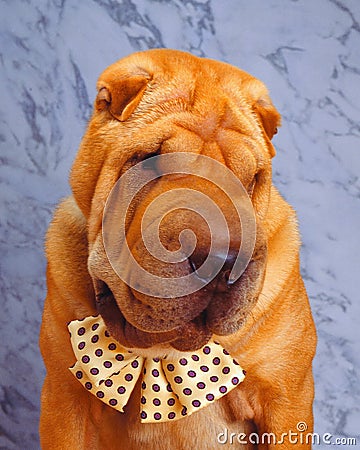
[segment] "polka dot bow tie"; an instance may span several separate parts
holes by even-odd
[[[101,316],[93,316],[80,320],[71,321],[68,326],[71,336],[71,342],[77,361],[70,369],[73,374],[86,389],[105,403],[121,412],[128,401],[138,379],[142,375],[140,410],[140,422],[153,422],[177,420],[194,412],[223,396],[243,381],[245,373],[238,364],[220,344],[212,341],[196,352],[184,352],[184,356],[178,359],[165,358],[145,358],[126,349],[111,337]]]

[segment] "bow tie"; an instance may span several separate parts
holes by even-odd
[[[166,356],[162,358],[145,358],[123,347],[111,337],[101,316],[93,316],[70,322],[68,328],[70,332],[72,347],[77,361],[70,369],[79,382],[91,393],[108,405],[122,412],[140,376],[142,375],[140,410],[140,422],[154,422],[176,420],[189,415],[223,396],[243,381],[245,373],[239,365],[219,343],[212,341],[195,352],[184,352],[183,357],[175,359]]]

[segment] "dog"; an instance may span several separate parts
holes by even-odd
[[[295,448],[312,448],[304,433],[313,431],[312,405],[314,393],[312,365],[316,344],[316,332],[304,284],[300,274],[299,252],[300,242],[296,214],[272,184],[271,162],[276,152],[271,141],[280,124],[280,115],[274,107],[264,84],[245,72],[228,64],[170,49],[155,49],[132,54],[107,68],[99,78],[94,110],[71,171],[70,180],[72,195],[61,202],[55,213],[46,238],[47,270],[47,290],[40,336],[40,346],[47,372],[42,391],[40,429],[41,444],[43,449],[169,449],[234,447],[239,448],[294,448],[288,433],[298,436]],[[229,248],[219,272],[209,283],[195,292],[171,299],[162,298],[161,285],[157,296],[138,291],[119,277],[109,261],[103,239],[103,217],[107,199],[120,177],[137,164],[148,162],[153,156],[188,152],[189,157],[206,156],[230,170],[244,187],[251,202],[256,223],[256,235],[253,252],[244,273],[234,282],[229,283],[229,274],[241,245],[241,229],[228,198],[203,178],[183,174],[160,177],[138,193],[128,214],[125,227],[127,243],[145,270],[167,279],[187,275],[199,269],[210,249],[209,231],[201,217],[183,209],[166,215],[159,228],[161,243],[171,252],[178,250],[180,233],[184,227],[194,231],[198,239],[192,254],[177,264],[153,262],[141,240],[141,218],[150,204],[164,192],[177,188],[199,190],[220,204],[229,228]],[[145,358],[186,355],[201,348],[214,338],[247,371],[244,380],[227,394],[196,412],[173,422],[141,423],[139,413],[141,382],[137,383],[123,412],[117,411],[87,391],[68,369],[76,362],[66,324],[91,316],[102,317],[110,335],[125,348]],[[214,239],[222,242],[221,230],[217,229]],[[149,170],[158,170],[149,163]]]

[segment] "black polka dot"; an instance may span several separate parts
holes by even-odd
[[[97,397],[100,398],[104,398],[104,393],[102,391],[98,391],[96,394]]]
[[[142,384],[142,388],[143,390],[146,389],[146,384],[143,380]]]
[[[80,336],[84,335],[86,330],[85,329],[84,327],[80,327],[78,330],[78,332],[77,332],[79,336]]]
[[[82,358],[82,362],[86,364],[89,363],[90,359],[90,357],[88,355],[84,355]]]
[[[95,331],[96,331],[99,326],[99,325],[100,324],[96,323],[92,325],[92,330]]]
[[[187,365],[188,362],[186,358],[181,358],[179,361],[180,364],[184,366]]]
[[[109,379],[107,379],[106,381],[105,379],[105,384],[107,387],[111,387],[113,385],[113,381]]]
[[[246,374],[246,370],[242,370],[242,372],[245,376]]]
[[[120,354],[117,354],[115,357],[116,360],[119,361],[123,361],[124,359],[124,355]]]
[[[228,350],[223,349],[223,353],[226,355],[228,355],[230,354],[226,351]]]
[[[92,368],[90,371],[91,374],[93,375],[97,375],[99,374],[99,370],[96,368]]]
[[[109,403],[111,406],[116,406],[118,402],[117,401],[116,399],[111,399],[110,398]]]
[[[112,363],[109,361],[105,361],[103,364],[105,368],[111,368],[112,367]]]
[[[199,407],[201,404],[202,403],[198,400],[194,400],[193,399],[192,404],[194,407]]]
[[[237,377],[233,377],[232,379],[232,383],[233,385],[237,385],[239,382],[239,378]]]
[[[211,394],[207,394],[206,397],[206,399],[209,401],[213,401],[214,399],[214,395],[210,393]]]
[[[112,351],[116,350],[116,345],[115,343],[111,343],[108,345],[108,349]]]
[[[167,368],[170,372],[174,371],[175,368],[173,364],[167,364]]]
[[[153,404],[156,406],[160,406],[161,404],[161,403],[160,399],[156,398],[154,399],[153,400]]]
[[[219,365],[220,363],[220,358],[218,357],[214,357],[212,361],[214,365]]]
[[[168,415],[169,420],[170,419],[174,419],[176,415],[175,414],[174,412],[170,412]]]
[[[189,370],[188,372],[188,376],[192,378],[196,377],[196,372],[192,370]]]
[[[187,414],[187,408],[184,406],[181,412],[181,415],[184,416]]]
[[[103,350],[101,349],[96,349],[95,354],[97,357],[101,357],[103,354]]]
[[[189,388],[185,388],[184,390],[183,388],[183,393],[186,395],[190,395],[192,394],[192,390]]]
[[[210,371],[209,370],[208,366],[203,365],[200,367],[201,371],[206,372]]]
[[[204,382],[198,382],[197,385],[198,388],[201,389],[205,389],[206,386]]]
[[[110,333],[106,330],[105,332],[105,336],[109,338],[110,337]]]
[[[92,383],[91,382],[87,382],[85,383],[85,387],[87,390],[91,390],[92,388]]]
[[[152,390],[155,392],[159,392],[160,390],[160,386],[157,384],[153,384],[152,386]]]
[[[227,374],[230,373],[230,368],[226,366],[226,367],[223,368],[222,371],[223,374]]]
[[[94,335],[91,339],[91,342],[94,343],[98,342],[99,338],[99,336],[98,335]]]
[[[168,392],[173,392],[171,385],[168,383],[166,388]]]
[[[125,376],[125,380],[129,382],[132,381],[133,377],[133,375],[131,374],[126,374]]]
[[[192,355],[191,358],[195,361],[199,361],[199,356],[197,355]]]
[[[173,406],[175,403],[175,399],[171,398],[169,399],[168,399],[167,403],[169,406]]]
[[[85,347],[85,342],[81,341],[83,342],[81,342],[78,344],[78,348],[79,350],[83,350]]]
[[[131,364],[131,365],[133,368],[137,368],[139,366],[139,362],[136,360],[134,360]]]
[[[216,376],[211,376],[210,379],[212,382],[217,382],[219,378]]]
[[[221,386],[219,389],[220,392],[224,394],[225,392],[226,394],[227,390],[226,386]]]
[[[76,373],[76,377],[77,379],[81,379],[83,377],[83,373],[81,371],[77,371]]]
[[[146,419],[147,417],[147,415],[145,411],[142,411],[141,413],[141,417],[142,419]]]
[[[234,358],[233,360],[233,364],[238,366],[239,364]]]
[[[159,371],[157,369],[153,369],[152,371],[152,375],[155,377],[158,377],[159,375]]]
[[[184,381],[183,380],[180,376],[176,376],[174,379],[175,383],[180,384]]]
[[[203,353],[207,355],[210,354],[211,350],[209,346],[205,346],[203,349]]]
[[[160,416],[162,415],[158,412],[154,414],[154,419],[156,420],[160,420],[162,416]]]
[[[119,388],[118,386],[117,392],[121,395],[125,393],[126,392],[126,388],[124,386],[120,386]]]
[[[142,396],[140,401],[142,405],[143,404],[146,404],[146,398],[143,396]]]

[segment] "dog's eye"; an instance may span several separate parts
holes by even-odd
[[[252,196],[254,190],[255,184],[255,178],[254,178],[249,186],[247,190],[249,197],[253,197]]]
[[[247,189],[247,190],[249,197],[253,197],[252,196],[254,192],[255,187],[258,182],[259,177],[259,173],[256,173],[252,181]]]
[[[158,171],[157,162],[157,158],[155,157],[159,156],[159,152],[155,152],[148,154],[143,158],[142,162],[142,166],[144,170],[151,170],[156,172]]]

